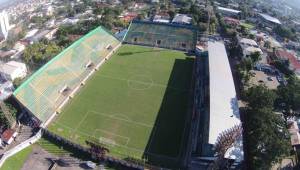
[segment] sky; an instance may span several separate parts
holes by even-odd
[[[2,4],[10,0],[0,0],[0,4]]]

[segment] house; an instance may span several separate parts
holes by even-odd
[[[53,29],[46,34],[45,33],[45,38],[49,40],[52,40],[53,39],[55,35],[58,30],[58,28],[54,28],[56,29]]]
[[[236,26],[240,25],[240,21],[236,19],[229,17],[224,17],[223,20],[224,18],[224,22],[228,25],[233,26],[231,27],[236,27]]]
[[[13,81],[17,78],[24,78],[27,74],[27,69],[25,64],[23,63],[18,62],[14,61],[11,61],[1,65],[0,74],[1,76],[6,78],[8,80]]]
[[[33,36],[28,38],[27,39],[28,43],[32,44],[41,40],[41,39],[45,38],[45,36],[51,31],[47,30],[43,30]]]
[[[239,41],[239,44],[242,50],[243,57],[249,57],[252,53],[259,52],[261,54],[263,54],[262,50],[259,47],[255,40],[245,38],[241,38]]]
[[[153,19],[153,22],[168,23],[170,22],[170,18],[169,14],[165,13],[161,13],[156,15],[155,15]]]
[[[192,18],[185,14],[176,14],[173,19],[172,22],[172,23],[181,24],[191,24]]]
[[[13,84],[11,81],[5,81],[5,83],[2,79],[1,81],[1,76],[0,79],[0,101],[3,101],[8,98],[12,95],[14,89]]]
[[[289,122],[288,123],[288,130],[291,136],[291,145],[294,146],[299,145],[300,143],[300,138],[299,129],[296,121],[291,121]]]
[[[285,50],[280,49],[275,51],[275,57],[277,57],[277,58],[285,61],[289,61],[289,65],[290,69],[294,71],[299,77],[300,75],[300,59],[297,58],[296,54],[294,54],[290,52]]]
[[[18,134],[15,130],[11,129],[8,129],[6,130],[2,133],[1,138],[4,143],[8,145],[11,144],[14,139],[17,135]]]
[[[139,15],[138,14],[134,12],[127,12],[122,15],[118,17],[120,18],[120,19],[125,22],[130,22],[135,18]]]

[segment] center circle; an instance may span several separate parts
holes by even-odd
[[[152,79],[147,76],[141,75],[136,75],[134,76],[133,76],[129,79],[127,81],[129,87],[135,90],[144,90],[150,88],[153,84],[153,83]]]

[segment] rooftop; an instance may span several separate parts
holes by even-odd
[[[256,46],[259,44],[255,43],[257,42],[251,39],[243,38],[242,39],[241,38],[239,42],[244,45],[252,46]]]
[[[2,140],[6,142],[7,142],[14,136],[15,132],[13,129],[8,129],[6,130],[5,130],[1,136]]]
[[[221,42],[208,42],[209,63],[209,67],[210,73],[209,72],[210,80],[210,111],[209,134],[209,144],[215,144],[219,135],[225,131],[241,123],[238,105],[235,88],[231,70],[228,59],[224,44]],[[242,144],[232,146],[235,147],[242,146]],[[238,149],[242,152],[242,147]],[[236,150],[234,147],[232,150]],[[236,154],[242,154],[240,152]]]
[[[192,18],[185,14],[176,14],[173,20],[171,21],[174,23],[179,23],[190,24],[192,19]]]
[[[269,15],[260,13],[259,15],[263,17],[264,19],[277,24],[281,24],[281,23],[278,19],[273,17]]]
[[[242,12],[241,11],[228,8],[220,7],[219,5],[218,10],[229,12],[237,14]]]
[[[276,56],[280,58],[289,60],[290,64],[291,67],[296,70],[300,70],[300,61],[298,61],[296,57],[293,53],[283,50],[276,50],[275,52]]]

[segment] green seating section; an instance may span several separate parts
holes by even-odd
[[[61,90],[67,87],[69,92],[79,85],[82,80],[91,72],[91,69],[86,67],[90,63],[96,65],[104,59],[120,42],[113,36],[100,26],[78,40],[47,63],[35,73],[14,92],[14,96],[33,114],[42,121],[46,121],[56,110],[69,95],[64,93]]]
[[[195,49],[196,39],[197,35],[195,30],[188,27],[168,24],[155,23],[147,22],[138,22],[136,21],[131,23],[131,24],[124,40],[125,43],[135,44],[165,48],[179,50],[192,51]]]

